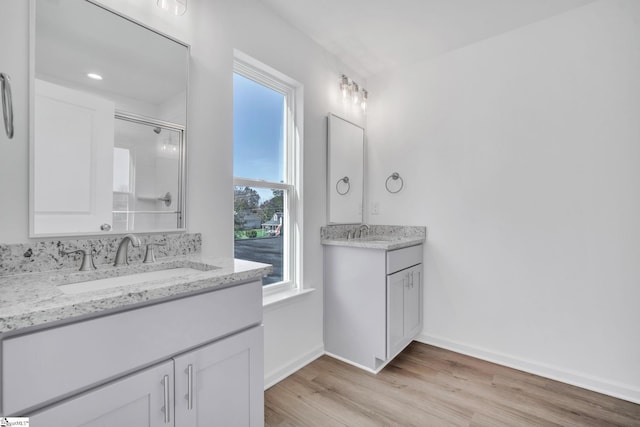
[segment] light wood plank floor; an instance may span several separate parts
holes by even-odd
[[[265,426],[437,426],[444,425],[467,426],[640,426],[640,405],[635,404],[463,355],[424,344],[414,342],[377,375],[373,375],[327,356],[323,356],[274,386],[265,392]]]

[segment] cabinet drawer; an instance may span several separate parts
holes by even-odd
[[[416,245],[387,252],[387,274],[391,274],[417,264],[422,263],[423,257],[423,245]]]
[[[262,285],[257,281],[206,293],[139,308],[12,338],[2,341],[2,413],[6,415],[18,414],[24,410],[85,389],[92,385],[114,378],[143,366],[162,360],[199,345],[262,322]]]

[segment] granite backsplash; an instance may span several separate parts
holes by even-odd
[[[62,255],[61,251],[71,251],[77,249],[93,252],[93,259],[96,266],[113,263],[118,246],[123,236],[103,236],[94,238],[63,239],[47,240],[16,244],[0,244],[0,276],[58,270],[79,268],[81,260],[80,254]],[[129,260],[133,262],[141,262],[144,256],[146,243],[159,243],[165,245],[154,247],[156,258],[171,256],[192,255],[201,252],[201,233],[165,234],[135,234],[141,241],[141,247],[129,247]]]

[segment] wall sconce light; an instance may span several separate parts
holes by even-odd
[[[342,73],[340,80],[339,86],[342,96],[344,102],[350,101],[355,105],[359,105],[363,111],[366,111],[367,104],[368,98],[368,93],[365,89],[360,87],[356,82],[352,80],[348,77]]]
[[[342,75],[341,78],[340,89],[342,94],[343,100],[344,102],[348,99],[350,91],[350,83],[348,78],[346,75]]]
[[[177,16],[181,16],[185,14],[187,9],[187,0],[157,0],[157,6],[164,10],[166,10],[172,13]]]

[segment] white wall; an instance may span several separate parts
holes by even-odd
[[[369,112],[369,201],[380,203],[380,216],[368,215],[372,223],[426,225],[429,231],[425,259],[425,313],[422,340],[640,402],[640,308],[640,2],[633,0],[603,0],[458,50],[407,69],[369,79],[371,106]],[[405,190],[395,196],[384,191],[384,179],[396,170],[405,178]]]
[[[238,49],[291,77],[304,85],[304,262],[303,285],[318,290],[288,303],[265,310],[265,374],[269,383],[322,351],[322,249],[318,230],[326,218],[325,202],[326,116],[329,111],[340,113],[350,120],[362,122],[363,116],[344,109],[339,101],[337,87],[339,74],[345,72],[358,80],[358,75],[346,69],[331,56],[268,10],[257,0],[189,0],[189,9],[183,17],[173,17],[158,9],[153,1],[143,3],[124,0],[103,0],[103,3],[161,31],[191,44],[190,83],[188,106],[188,231],[203,233],[203,253],[215,256],[233,256],[232,123],[232,90],[233,48]],[[28,2],[21,0],[2,2],[2,40],[8,34],[15,42],[2,44],[1,69],[10,73],[14,81],[14,100],[16,104],[16,139],[10,142],[0,136],[0,194],[2,218],[0,222],[0,243],[28,242],[28,110],[28,42]]]

